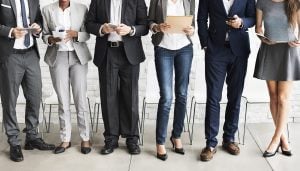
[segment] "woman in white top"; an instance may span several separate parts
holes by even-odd
[[[69,0],[59,0],[59,1],[51,4],[43,8],[42,12],[44,20],[43,40],[48,46],[45,56],[45,61],[49,66],[51,76],[54,88],[58,97],[59,105],[60,137],[62,142],[54,151],[55,154],[61,153],[71,146],[71,134],[70,89],[71,86],[77,113],[77,119],[80,136],[82,140],[81,145],[81,151],[84,155],[91,151],[90,144],[90,132],[87,108],[87,100],[86,96],[87,88],[87,81],[88,63],[92,58],[88,48],[86,42],[90,37],[88,33],[86,33],[84,24],[87,11],[87,6],[73,2]]]
[[[153,33],[152,38],[152,42],[154,46],[155,54],[155,62],[158,81],[160,89],[160,98],[157,113],[156,133],[157,153],[157,158],[164,160],[168,159],[165,147],[165,141],[167,134],[167,129],[170,110],[173,99],[173,71],[175,71],[175,105],[173,127],[172,134],[170,140],[176,153],[184,154],[184,151],[180,137],[183,130],[185,116],[186,110],[187,92],[189,81],[189,77],[193,56],[193,48],[190,36],[194,35],[194,19],[192,25],[182,29],[182,33],[167,33],[171,26],[166,23],[165,24],[166,16],[194,16],[195,2],[194,0],[151,0],[150,8],[149,12],[150,28]]]

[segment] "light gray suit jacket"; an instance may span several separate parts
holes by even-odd
[[[92,59],[92,57],[87,45],[86,42],[90,37],[90,36],[86,31],[85,27],[85,23],[86,15],[88,11],[86,6],[72,1],[70,1],[71,25],[71,30],[78,31],[78,39],[77,41],[73,41],[73,46],[81,64],[83,65],[87,63]],[[43,8],[42,13],[44,21],[43,39],[44,41],[48,46],[44,59],[47,64],[52,67],[54,66],[56,61],[57,53],[59,47],[58,45],[54,45],[52,46],[48,44],[48,39],[52,34],[52,31],[55,31],[56,27],[59,26],[56,18],[56,13],[58,12],[59,8],[59,4],[60,3],[56,2],[46,6]]]
[[[148,15],[149,21],[149,26],[150,26],[154,23],[158,24],[162,23],[166,20],[167,12],[167,5],[168,1],[166,0],[151,0],[149,10],[149,17]],[[192,26],[195,26],[195,0],[183,0],[183,3],[185,11],[185,15],[187,16],[191,15],[194,16],[192,24]],[[161,32],[152,35],[152,42],[155,46],[159,45],[163,38],[163,33]],[[190,37],[187,38],[191,41]]]

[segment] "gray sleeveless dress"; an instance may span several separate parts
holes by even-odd
[[[254,73],[254,77],[264,80],[287,81],[300,80],[300,47],[291,47],[286,43],[277,43],[272,45],[268,45],[264,43],[262,43],[258,52]],[[285,2],[274,2],[271,0],[257,0],[257,8],[263,11],[263,17],[265,32],[266,37],[274,41],[281,42],[286,42],[295,40],[296,38],[288,22],[287,16],[285,12]]]

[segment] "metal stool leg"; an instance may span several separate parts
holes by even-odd
[[[96,132],[98,132],[99,118],[100,111],[99,113],[100,109],[100,104],[97,104],[98,108],[97,106],[97,114],[96,127]]]
[[[192,145],[193,140],[194,126],[195,120],[195,116],[197,103],[196,101],[194,104],[194,110],[193,114],[192,127],[190,137],[190,145]]]
[[[50,104],[49,114],[48,127],[47,133],[50,133],[50,127],[51,119],[52,109],[52,105]]]

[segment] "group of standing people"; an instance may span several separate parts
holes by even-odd
[[[19,139],[19,129],[16,116],[16,102],[21,84],[26,99],[25,122],[26,128],[22,131],[26,133],[25,150],[54,150],[55,154],[62,153],[71,146],[71,118],[70,107],[71,87],[76,108],[78,127],[81,139],[81,153],[88,154],[91,150],[90,131],[86,99],[88,63],[92,58],[86,43],[92,33],[96,38],[94,63],[98,68],[100,84],[101,105],[105,131],[104,132],[105,144],[100,154],[111,154],[118,145],[119,137],[125,138],[129,154],[139,154],[141,150],[138,143],[139,135],[138,85],[140,64],[145,58],[141,38],[151,30],[155,56],[155,63],[160,92],[160,98],[157,111],[156,138],[157,158],[163,160],[168,158],[165,146],[170,109],[173,101],[173,77],[175,81],[175,106],[172,132],[170,139],[174,152],[181,154],[185,154],[181,138],[186,110],[187,92],[193,56],[193,43],[191,38],[195,33],[195,0],[151,0],[148,15],[145,0],[92,0],[89,9],[85,6],[70,0],[60,0],[45,7],[41,10],[38,1],[30,0],[0,0],[0,90],[2,102],[4,126],[10,147],[10,158],[14,161],[23,161],[23,156]],[[226,108],[222,148],[232,155],[238,155],[240,150],[234,139],[238,126],[241,99],[250,51],[248,29],[256,24],[256,32],[269,38],[260,37],[262,42],[258,53],[254,77],[267,81],[270,97],[270,107],[276,129],[273,138],[263,156],[268,157],[274,156],[280,147],[284,155],[288,156],[292,155],[284,129],[287,121],[288,101],[291,91],[292,81],[300,79],[299,41],[300,5],[299,0],[258,0],[256,5],[255,0],[200,0],[197,19],[198,31],[202,48],[205,52],[205,74],[207,89],[207,96],[205,120],[205,131],[206,145],[199,156],[202,161],[210,161],[216,152],[220,115],[220,103],[224,82],[226,82],[228,102]],[[42,35],[43,40],[48,46],[44,59],[49,66],[52,82],[58,98],[61,143],[57,146],[46,143],[38,136],[39,112],[41,96],[41,73],[39,63],[40,58],[36,41]],[[181,34],[167,32],[172,26],[165,22],[167,16],[194,16],[192,25],[184,27]]]

